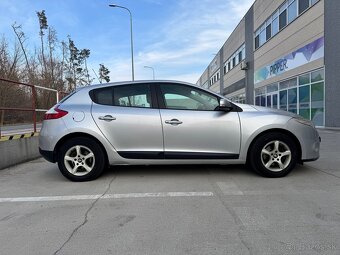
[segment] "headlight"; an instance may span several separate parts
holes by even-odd
[[[313,127],[315,127],[314,123],[312,121],[302,118],[295,118],[293,119],[300,123],[306,125]]]

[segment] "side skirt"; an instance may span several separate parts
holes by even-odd
[[[239,154],[219,153],[212,153],[190,152],[166,152],[142,151],[119,151],[118,154],[122,157],[128,159],[186,159],[190,160],[195,159],[239,159]]]

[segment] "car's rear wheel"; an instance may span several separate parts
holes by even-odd
[[[58,165],[61,172],[65,177],[72,181],[88,181],[93,180],[99,177],[102,173],[105,167],[105,160],[104,153],[102,149],[98,143],[88,138],[84,137],[77,137],[69,140],[64,143],[60,148],[58,155]]]
[[[283,177],[292,171],[296,164],[298,160],[298,149],[296,144],[293,139],[289,136],[285,134],[277,132],[268,133],[256,139],[251,148],[249,158],[251,167],[257,172],[263,176],[268,177]]]

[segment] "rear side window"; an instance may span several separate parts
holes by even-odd
[[[134,85],[129,85],[115,86],[104,88],[92,90],[90,94],[91,98],[95,103],[103,105],[117,106],[126,107],[132,107],[151,108],[151,90],[150,85],[146,84],[132,84]]]
[[[108,88],[97,89],[92,92],[92,99],[95,103],[103,105],[108,105],[112,106],[113,104],[113,95],[112,97],[113,88],[111,87],[106,87]]]

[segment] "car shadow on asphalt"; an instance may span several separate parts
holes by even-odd
[[[251,176],[256,175],[253,171],[244,165],[149,165],[147,166],[113,166],[105,170],[103,176],[108,177],[116,175],[119,176],[179,176],[188,175],[197,176],[213,174],[236,175],[247,175]]]
[[[112,166],[104,170],[104,172],[102,176],[98,178],[98,181],[116,176],[119,177],[167,177],[165,176],[173,177],[180,176],[184,177],[186,176],[199,177],[211,175],[217,175],[221,177],[234,178],[264,178],[245,165],[141,165],[131,166],[125,165],[127,166]],[[57,165],[47,170],[40,173],[40,177],[46,181],[51,182],[63,182],[68,181],[60,172]],[[300,165],[298,164],[292,172],[285,178],[293,178],[307,176],[312,172],[316,173],[317,172],[307,165]]]

